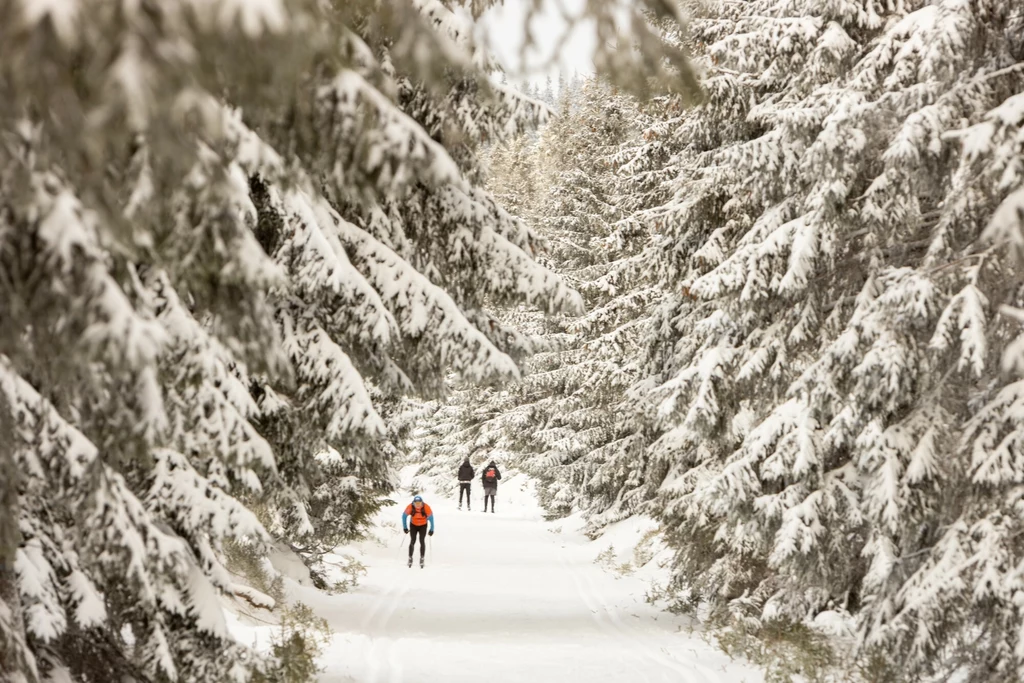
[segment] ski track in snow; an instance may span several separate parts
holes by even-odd
[[[564,556],[560,555],[559,560],[572,577],[579,598],[584,603],[591,614],[593,619],[604,632],[614,639],[617,634],[617,629],[608,622],[604,607],[597,607],[591,595],[584,587],[579,577],[579,572],[571,567]],[[642,668],[636,671],[643,682],[649,683],[651,679]],[[641,659],[641,665],[643,659],[638,651],[630,654]]]
[[[372,646],[365,651],[367,668],[367,683],[382,683],[402,680],[402,672],[401,661],[395,658],[395,641],[388,637],[388,624],[396,611],[400,608],[402,601],[409,589],[408,585],[391,584],[386,593],[377,600],[363,621],[362,631],[372,638]],[[382,674],[381,669],[383,664],[387,667]]]
[[[607,602],[593,583],[588,573],[570,565],[564,555],[558,556],[566,570],[573,576],[580,597],[602,627],[614,637],[622,637],[645,659],[668,672],[672,679],[689,683],[707,683],[715,680],[717,676],[697,661],[691,661],[688,666],[684,666],[650,645],[634,627],[624,624],[619,616],[619,610]],[[646,681],[651,680],[643,670],[636,671]]]
[[[408,537],[401,533],[400,516],[409,496],[398,496],[399,505],[384,509],[379,516],[378,541],[367,541],[345,551],[356,554],[369,570],[351,593],[329,595],[289,581],[291,597],[305,602],[328,621],[334,633],[321,661],[323,683],[547,683],[626,683],[759,683],[764,677],[754,666],[734,661],[698,637],[679,630],[687,622],[643,602],[644,581],[636,577],[619,578],[596,565],[593,560],[603,546],[570,529],[572,521],[546,522],[523,477],[508,477],[498,489],[498,514],[457,510],[455,501],[424,492],[435,513],[437,532],[428,542],[426,568],[406,567]],[[474,504],[481,505],[481,487],[474,485]]]

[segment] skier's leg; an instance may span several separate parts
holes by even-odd
[[[410,542],[408,554],[411,562],[416,541],[416,526],[410,526]]]
[[[427,527],[428,526],[424,525],[417,528],[417,532],[419,536],[420,541],[420,555],[421,561],[425,555],[426,533]]]

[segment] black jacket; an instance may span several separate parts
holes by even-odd
[[[491,486],[496,487],[498,480],[500,480],[502,475],[493,460],[482,470],[481,480],[484,486]],[[495,473],[495,478],[488,478],[486,472],[492,468]]]
[[[474,468],[470,465],[469,461],[465,461],[459,468],[458,473],[458,480],[461,482],[471,482],[475,474]]]

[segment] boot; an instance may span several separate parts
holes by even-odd
[[[410,568],[412,567],[413,563],[413,557],[410,555],[408,559],[408,564],[406,565]]]
[[[419,560],[419,565],[421,569],[423,569],[425,565],[425,561],[423,556],[421,556]]]

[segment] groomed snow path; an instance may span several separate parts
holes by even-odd
[[[321,681],[373,683],[531,683],[562,682],[714,683],[764,680],[755,668],[732,660],[695,634],[688,635],[685,621],[644,603],[645,580],[638,577],[620,577],[594,563],[594,556],[608,544],[591,541],[571,528],[572,522],[545,522],[525,479],[516,476],[499,487],[497,514],[482,512],[480,485],[474,484],[473,511],[458,511],[456,501],[424,493],[436,516],[437,532],[428,542],[427,568],[406,568],[408,537],[401,533],[400,516],[406,502],[382,511],[377,542],[363,542],[356,550],[369,572],[351,593],[330,596],[295,586],[297,596],[328,620],[335,634],[322,661]]]

